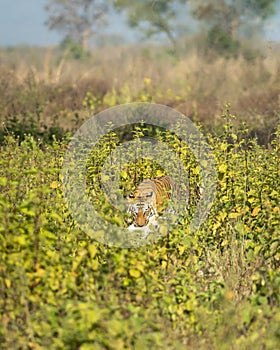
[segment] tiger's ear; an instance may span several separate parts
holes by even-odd
[[[154,192],[149,192],[151,193],[146,194],[146,197],[152,197],[153,193]]]

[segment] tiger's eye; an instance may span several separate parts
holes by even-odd
[[[152,197],[153,192],[151,192],[147,194],[146,197]]]
[[[129,194],[129,198],[134,198],[136,197],[132,194]]]

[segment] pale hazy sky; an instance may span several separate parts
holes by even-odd
[[[46,46],[54,44],[58,44],[61,40],[61,36],[54,31],[49,31],[44,24],[47,18],[47,14],[43,7],[47,1],[45,0],[0,0],[0,46],[9,46],[25,44],[30,45]],[[115,14],[109,16],[109,25],[103,32],[123,35],[130,41],[137,37],[136,32],[129,29],[126,25],[123,17],[122,18]],[[278,6],[278,10],[276,15],[268,20],[265,30],[265,35],[268,40],[280,41],[280,0],[277,0]]]

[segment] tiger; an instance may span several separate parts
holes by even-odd
[[[154,222],[159,213],[161,213],[165,207],[166,204],[172,195],[172,191],[174,187],[174,182],[171,177],[167,176],[161,176],[154,179],[146,179],[141,182],[138,186],[133,193],[128,196],[129,207],[127,211],[133,215],[133,223],[136,228],[141,228],[145,227]]]

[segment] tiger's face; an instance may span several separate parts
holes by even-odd
[[[135,226],[140,227],[147,226],[150,222],[152,217],[156,215],[155,207],[156,203],[156,194],[151,189],[147,188],[141,188],[141,186],[128,196],[129,207],[128,211],[133,214],[133,219]]]
[[[136,203],[131,206],[130,211],[132,213],[133,217],[134,225],[137,227],[142,227],[147,226],[150,222],[151,224],[151,218],[156,215],[155,214],[153,207],[148,204],[146,204]]]

